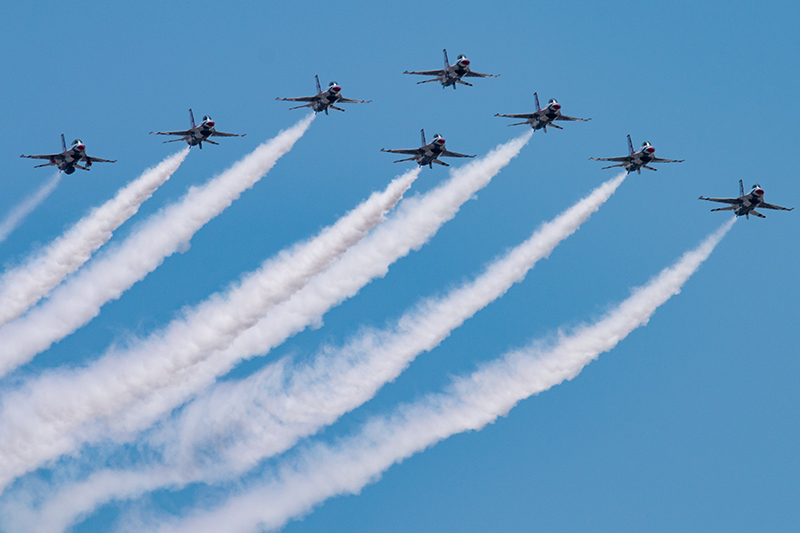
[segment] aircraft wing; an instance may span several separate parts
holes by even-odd
[[[446,72],[443,70],[429,70],[427,71],[404,71],[404,74],[427,75],[425,76],[440,76],[444,74]]]
[[[337,102],[338,103],[369,103],[373,100],[366,100],[368,101],[363,100],[359,100],[340,97]]]
[[[653,162],[661,163],[670,162],[683,162],[686,160],[675,160],[659,158],[654,158],[650,161]]]
[[[409,155],[418,155],[423,152],[421,147],[417,149],[381,149],[381,151],[386,152],[402,154]]]
[[[85,160],[89,161],[93,163],[100,162],[106,162],[113,163],[117,161],[118,160],[110,160],[89,156],[87,155],[83,157],[83,160]]]
[[[590,158],[590,160],[601,161],[623,162],[628,162],[632,160],[632,157],[628,156],[620,156],[622,157],[602,158]]]
[[[312,102],[320,99],[319,98],[318,96],[310,96],[308,97],[301,97],[279,98],[281,97],[276,98],[276,100],[283,101],[291,101],[308,102]]]
[[[212,132],[210,136],[231,137],[238,136],[242,137],[246,135],[247,134],[237,134],[221,132],[214,130],[216,131]]]
[[[190,130],[179,130],[181,131],[159,132],[150,132],[150,134],[165,135],[175,135],[184,136],[189,135],[193,132]]]
[[[586,119],[567,116],[562,114],[557,116],[554,120],[573,121],[589,121],[592,119],[590,118]]]
[[[26,158],[39,159],[45,159],[49,160],[54,159],[59,160],[63,160],[65,157],[63,153],[55,154],[31,155],[21,155],[20,157]]]
[[[480,73],[472,71],[469,71],[464,74],[464,77],[499,77],[499,75],[495,75]]]
[[[716,202],[736,205],[741,203],[741,198],[712,198],[700,196],[699,199],[704,200],[712,201]]]
[[[762,203],[757,207],[762,208],[764,208],[776,210],[785,210],[790,211],[794,209],[795,208],[787,208],[767,203]]]
[[[439,155],[449,157],[462,157],[471,158],[476,156],[474,155],[470,155],[462,154],[445,150]]]
[[[534,111],[534,113],[520,114],[496,114],[495,116],[512,118],[516,118],[529,119],[536,118],[542,114]]]

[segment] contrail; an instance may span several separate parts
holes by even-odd
[[[59,171],[48,181],[43,184],[37,191],[11,210],[0,224],[0,243],[4,242],[7,238],[35,208],[49,196],[58,184],[61,178],[61,174]]]
[[[107,255],[95,261],[53,292],[49,300],[18,319],[0,327],[0,376],[25,363],[42,351],[87,323],[96,316],[106,302],[119,298],[124,291],[158,267],[165,258],[175,253],[205,224],[220,213],[269,171],[281,156],[287,153],[308,128],[315,115],[309,115],[297,124],[256,148],[253,152],[214,179],[199,187],[192,187],[181,200],[150,217],[143,226]]]
[[[401,317],[395,326],[383,331],[367,331],[342,348],[325,350],[312,364],[288,369],[288,362],[284,359],[237,383],[225,382],[189,405],[177,419],[168,420],[152,440],[167,446],[168,465],[124,470],[102,470],[91,475],[87,480],[64,487],[44,506],[35,513],[39,530],[61,531],[79,516],[114,498],[130,498],[167,486],[173,489],[191,482],[211,482],[240,475],[254,467],[259,461],[287,450],[302,437],[310,435],[371,398],[383,384],[395,378],[422,352],[432,350],[474,313],[501,296],[516,282],[521,281],[538,260],[548,256],[558,244],[578,229],[613,193],[626,177],[624,173],[598,187],[588,196],[550,222],[543,225],[527,240],[489,265],[481,276],[438,299],[426,301]]]
[[[327,267],[383,220],[384,214],[395,206],[419,175],[419,167],[393,180],[385,191],[373,194],[356,208],[308,242],[300,243],[264,262],[259,270],[249,274],[241,281],[223,294],[216,294],[182,318],[175,320],[164,329],[120,354],[112,350],[86,371],[67,372],[46,376],[32,388],[42,386],[45,391],[32,394],[64,394],[72,400],[58,400],[53,415],[57,417],[57,427],[48,427],[47,421],[41,420],[45,427],[24,428],[27,416],[19,420],[16,408],[7,409],[17,393],[7,394],[0,409],[6,420],[16,419],[15,428],[28,435],[21,440],[4,426],[0,431],[0,487],[4,484],[5,467],[12,463],[24,463],[33,450],[25,440],[33,436],[29,431],[43,430],[43,453],[50,453],[59,446],[68,446],[71,438],[64,437],[60,443],[51,442],[55,433],[76,429],[94,417],[110,416],[136,402],[144,395],[155,393],[181,379],[187,368],[218,350],[227,348],[235,337],[250,327],[272,306],[286,299]],[[45,400],[45,405],[55,398],[50,397]]]
[[[430,239],[444,222],[454,217],[460,207],[517,155],[530,138],[529,132],[500,146],[483,158],[453,172],[450,180],[422,196],[405,201],[387,222],[379,226],[366,238],[348,250],[341,259],[286,301],[272,308],[256,325],[237,337],[228,349],[219,351],[183,370],[182,374],[153,372],[134,360],[133,365],[119,365],[116,356],[104,357],[87,368],[70,372],[52,371],[6,395],[0,408],[0,488],[12,479],[39,466],[44,462],[75,449],[85,442],[97,441],[111,434],[116,439],[129,439],[209,384],[243,358],[265,353],[294,333],[318,321],[327,309],[353,295],[376,276],[385,275],[390,264]],[[242,338],[248,342],[243,347],[237,345]]]
[[[443,393],[428,396],[421,401],[399,408],[393,415],[371,419],[358,434],[340,440],[333,446],[321,444],[305,448],[291,463],[279,467],[275,479],[240,493],[210,512],[199,511],[180,521],[145,528],[151,531],[197,533],[223,531],[232,533],[268,530],[281,527],[293,517],[309,512],[314,506],[332,496],[357,493],[392,465],[454,434],[470,430],[478,430],[509,412],[519,401],[577,376],[584,367],[602,353],[610,350],[633,330],[647,323],[657,308],[680,290],[689,277],[696,271],[733,224],[732,218],[676,263],[641,287],[598,322],[577,328],[571,335],[562,335],[553,347],[546,349],[537,344],[509,353],[470,376],[458,379]]]
[[[21,265],[4,273],[0,279],[0,325],[16,318],[46,295],[70,274],[74,272],[88,260],[94,252],[107,242],[118,227],[138,212],[139,208],[162,184],[166,182],[182,163],[189,152],[189,147],[169,157],[158,165],[145,171],[140,177],[119,191],[116,196],[81,219],[63,235],[28,259]]]

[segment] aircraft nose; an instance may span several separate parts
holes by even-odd
[[[655,148],[651,146],[650,146],[646,148],[646,152],[650,154],[654,153],[655,152]]]
[[[561,106],[561,105],[557,103],[553,103],[555,104],[552,104],[552,108],[556,110],[560,110]]]
[[[333,92],[337,93],[341,91],[341,87],[339,86],[335,86],[331,87],[331,89]]]
[[[445,143],[445,139],[440,137],[441,138],[438,138],[436,142],[440,145],[444,145]]]
[[[76,149],[79,151],[83,151],[85,150],[85,146],[84,144],[80,144],[76,146]]]
[[[754,191],[757,195],[762,196],[764,195],[764,190],[760,188],[758,188]]]
[[[214,127],[215,123],[214,121],[210,120],[205,123],[210,127]]]
[[[465,66],[468,66],[470,64],[470,60],[469,60],[465,58],[461,60],[461,64]]]

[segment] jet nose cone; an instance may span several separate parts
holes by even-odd
[[[331,89],[333,92],[338,93],[341,91],[341,87],[339,86],[335,86],[331,87]]]
[[[76,146],[76,149],[79,151],[83,151],[85,150],[85,146],[84,144],[80,144]]]
[[[436,141],[436,143],[440,145],[444,145],[445,143],[445,139],[440,137]]]
[[[552,106],[552,108],[556,110],[560,110],[561,109],[561,105],[557,103],[553,103]]]
[[[764,190],[760,188],[758,188],[754,191],[755,193],[756,194],[760,196],[763,196],[764,194]]]
[[[649,154],[653,154],[655,152],[655,148],[651,146],[648,146],[645,151]]]
[[[461,64],[464,66],[468,66],[470,64],[470,60],[469,60],[465,58],[461,60]]]
[[[215,123],[216,122],[209,120],[211,121],[207,121],[207,126],[212,127],[214,127]]]

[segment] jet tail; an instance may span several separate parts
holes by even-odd
[[[744,196],[744,193],[743,182],[740,178],[739,182],[740,188],[740,197]]]
[[[445,69],[449,67],[450,66],[446,49],[443,49]]]
[[[421,138],[422,146],[426,146],[427,144],[425,136],[424,129],[421,129]]]
[[[322,92],[320,83],[318,75],[315,75],[316,84],[317,92],[318,94]]]
[[[312,107],[313,103],[309,103],[307,104],[306,104],[290,108],[288,109],[291,110],[308,107]]]
[[[409,157],[411,158],[407,158],[394,161],[394,163],[408,161],[412,161],[412,160],[416,161],[418,159],[415,157]]]
[[[627,136],[627,140],[628,144],[629,152],[631,155],[635,153],[630,135],[629,133]]]
[[[450,166],[449,164],[439,160],[440,159],[433,159],[431,163],[435,163],[444,166]],[[431,167],[432,169],[432,166]]]
[[[535,91],[534,95],[537,111],[540,111],[541,109],[538,97],[538,93],[536,92]]]
[[[64,152],[66,152],[67,149],[66,146],[64,134],[63,133],[61,134],[62,150]],[[36,168],[35,166],[34,168]]]
[[[192,109],[191,108],[189,109],[191,126],[192,129],[196,128],[195,120],[194,118]]]
[[[736,209],[737,206],[728,206],[730,207],[726,207],[711,209],[712,212],[719,211],[732,210]]]
[[[338,107],[333,105],[329,105],[330,108],[333,109],[338,110],[343,112],[346,110]]]
[[[654,171],[657,171],[658,169],[651,167],[647,165],[643,165],[643,169],[644,168]]]
[[[747,214],[752,214],[760,218],[767,218],[764,215],[754,210],[752,210]]]
[[[49,166],[53,166],[56,164],[54,163],[48,163],[50,162],[43,164],[34,166],[33,168],[39,168]]]

